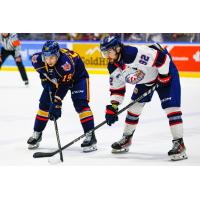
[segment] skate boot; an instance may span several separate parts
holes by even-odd
[[[42,139],[42,132],[37,132],[35,131],[32,136],[28,139],[27,144],[28,142],[28,149],[35,149],[39,147],[40,142]]]
[[[94,132],[90,133],[86,133],[85,139],[84,140],[82,144],[81,145],[81,146],[83,150],[83,152],[89,152],[97,150],[96,142],[97,144],[97,142]]]
[[[184,143],[182,138],[174,140],[172,140],[173,144],[173,145],[172,149],[168,152],[168,154],[170,157],[172,161],[174,161],[186,159],[188,158],[185,152],[186,150]]]
[[[123,136],[120,140],[116,142],[111,145],[112,149],[112,153],[118,153],[127,152],[129,151],[129,147],[132,143],[132,138],[133,134],[129,135],[123,135]]]

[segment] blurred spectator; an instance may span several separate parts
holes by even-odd
[[[148,33],[147,32],[145,41],[147,42],[151,42],[158,43],[156,42],[161,43],[165,40],[163,40],[163,35],[160,33]]]
[[[200,40],[200,34],[198,33],[19,33],[19,38],[22,40],[47,40],[52,39],[57,40],[78,41],[99,41],[104,37],[107,35],[112,35],[117,34],[121,37],[123,41],[132,42],[160,42],[158,43],[167,42],[199,42]]]
[[[124,38],[125,41],[129,41],[132,42],[136,41],[137,42],[141,42],[145,41],[146,35],[147,34],[139,33],[125,33]]]
[[[164,33],[162,34],[165,42],[194,42],[196,38],[197,41],[197,39],[196,34],[192,33]]]

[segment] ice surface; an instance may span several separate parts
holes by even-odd
[[[171,141],[172,139],[169,129],[168,122],[164,112],[161,108],[157,94],[155,92],[152,102],[146,105],[140,118],[140,122],[135,133],[132,146],[129,153],[117,155],[111,153],[110,145],[121,137],[123,129],[126,112],[120,115],[120,121],[111,127],[105,126],[96,131],[96,135],[98,140],[98,151],[90,153],[82,153],[80,146],[81,140],[63,151],[64,161],[61,165],[170,165],[200,165],[200,108],[199,104],[200,94],[200,79],[181,78],[182,89],[182,106],[184,125],[184,138],[189,159],[175,162],[170,161],[167,154],[172,145]],[[0,165],[49,165],[48,158],[44,158],[36,159],[32,158],[32,154],[37,151],[51,151],[57,149],[56,137],[53,122],[49,122],[44,132],[42,141],[39,149],[31,151],[27,149],[27,140],[32,133],[35,115],[38,108],[38,101],[42,89],[39,78],[37,73],[28,73],[30,81],[30,85],[27,89],[23,83],[18,72],[2,72],[1,70],[0,75]],[[104,75],[91,75],[90,81],[91,93],[91,100],[90,105],[94,115],[96,125],[102,122],[104,119],[105,106],[109,103],[109,93],[108,76]],[[58,120],[58,124],[62,146],[83,134],[78,116],[73,107],[69,92],[64,101],[62,118]],[[129,103],[134,86],[127,86],[126,98],[121,108]]]

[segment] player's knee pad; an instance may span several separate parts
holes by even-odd
[[[146,103],[140,103],[138,102],[132,105],[132,106],[128,108],[128,112],[138,115],[140,115],[145,104]]]
[[[36,119],[40,121],[47,122],[48,120],[49,111],[48,113],[49,107],[47,105],[43,104],[39,104],[39,108],[36,116]]]
[[[74,106],[76,110],[79,114],[79,116],[82,124],[83,123],[84,123],[88,121],[93,120],[93,114],[88,104],[87,100],[78,100],[74,101]]]
[[[49,104],[42,102],[40,102],[39,105],[39,109],[43,111],[48,111],[50,106]]]
[[[126,124],[135,125],[138,123],[139,119],[139,115],[140,115],[145,104],[146,103],[136,103],[130,107],[127,111],[126,122],[125,120]]]
[[[83,109],[88,108],[90,108],[88,104],[88,101],[86,100],[74,100],[73,102],[75,110],[76,110],[76,112],[80,113]]]
[[[173,107],[169,108],[166,108],[165,111],[169,120],[170,127],[171,126],[178,124],[181,124],[182,122],[182,113],[180,107]]]
[[[169,120],[169,123],[171,131],[173,138],[174,139],[178,139],[183,137],[183,130],[182,117],[182,113],[180,107],[170,107],[172,108],[167,108],[165,109],[167,116]]]

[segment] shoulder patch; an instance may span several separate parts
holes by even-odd
[[[39,55],[35,54],[37,55],[33,55],[32,58],[32,63],[37,63],[37,59]]]

